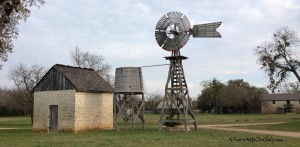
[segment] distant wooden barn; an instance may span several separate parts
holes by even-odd
[[[47,131],[51,132],[64,131],[79,131],[101,129],[113,129],[113,89],[107,82],[103,80],[99,74],[92,69],[75,67],[56,64],[49,70],[33,89],[34,93],[33,131]]]

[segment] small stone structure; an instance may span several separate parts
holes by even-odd
[[[113,88],[108,83],[104,81],[98,73],[91,69],[68,66],[56,64],[51,68],[33,89],[34,93],[34,104],[33,131],[44,131],[55,132],[59,131],[61,132],[68,131],[75,132],[87,130],[109,129],[113,129]]]
[[[262,101],[262,113],[265,114],[287,113],[295,113],[299,114],[300,112],[300,93],[280,93],[278,94],[267,94],[263,96]]]

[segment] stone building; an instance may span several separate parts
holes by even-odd
[[[49,70],[33,89],[34,95],[33,129],[33,131],[38,131],[61,132],[68,131],[75,132],[87,130],[109,129],[113,129],[113,89],[107,82],[103,80],[99,74],[92,69],[75,67],[56,64]]]
[[[300,113],[300,93],[282,93],[278,94],[267,94],[263,96],[262,101],[262,112],[263,114],[267,114],[286,113]]]

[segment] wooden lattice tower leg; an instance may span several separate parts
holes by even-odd
[[[161,132],[161,128],[164,123],[183,124],[186,132],[188,129],[188,123],[193,123],[195,130],[197,129],[197,126],[194,114],[194,111],[192,110],[191,99],[190,100],[187,84],[185,78],[183,69],[182,60],[188,59],[186,58],[188,57],[181,56],[179,51],[176,52],[172,52],[172,56],[168,57],[164,57],[167,58],[165,59],[170,61],[169,73],[168,75],[167,82],[165,88],[165,93],[163,101],[162,109],[160,118],[159,123],[160,121],[160,130]],[[164,115],[168,114],[168,116]],[[190,116],[188,119],[188,115]]]
[[[144,128],[144,122],[145,124],[144,115],[144,94],[142,93],[115,93],[114,96],[113,104],[114,106],[114,129],[118,131],[119,131],[118,125],[117,123],[120,117],[121,118],[124,120],[127,131],[128,129],[128,123],[130,123],[131,129],[133,131],[137,130],[136,129],[135,123],[138,117],[141,120],[142,124],[142,131]],[[135,96],[137,95],[141,95],[142,98],[141,101],[138,101]]]

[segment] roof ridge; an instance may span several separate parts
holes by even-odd
[[[73,66],[61,64],[56,64],[53,66],[59,66],[71,68],[75,68],[89,70],[93,70],[94,72],[94,69],[90,68],[81,67],[77,66]]]

